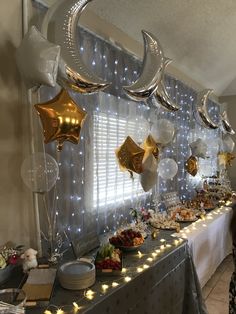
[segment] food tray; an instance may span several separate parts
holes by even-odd
[[[96,267],[96,263],[95,265],[96,271],[96,275],[99,276],[120,276],[122,272],[123,264],[123,260],[122,251],[120,256],[121,262],[121,269],[117,270],[111,269],[97,269]],[[95,264],[97,259],[98,254],[97,254],[95,260]]]
[[[188,223],[195,222],[199,219],[197,217],[196,219],[188,220],[175,220],[176,222],[181,223]]]

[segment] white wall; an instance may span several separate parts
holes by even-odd
[[[227,109],[229,120],[234,130],[236,131],[236,95],[232,95],[234,96],[228,96],[220,97],[219,100],[222,103],[226,102],[228,105]],[[231,181],[232,186],[235,191],[236,189],[236,159],[235,159],[232,164],[232,167],[229,168],[229,174]],[[232,136],[232,137],[235,143],[236,143],[236,134]]]
[[[20,78],[15,65],[15,51],[17,46],[19,46],[22,36],[22,5],[20,0],[1,0],[0,3],[0,106],[1,110],[0,117],[0,212],[0,245],[7,241],[12,240],[18,244],[35,246],[34,223],[33,206],[31,193],[25,188],[20,176],[20,167],[23,160],[29,152],[29,141],[27,105],[22,99],[21,85]]]

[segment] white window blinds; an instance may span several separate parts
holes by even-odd
[[[102,112],[94,112],[94,128],[93,132],[94,138],[94,167],[93,176],[94,180],[93,193],[93,199],[94,207],[102,207],[107,205],[116,203],[117,205],[122,202],[128,199],[132,199],[145,194],[140,186],[138,178],[132,180],[128,172],[122,172],[119,168],[115,154],[115,149],[120,146],[128,135],[134,137],[137,132],[138,120],[125,119],[120,117]]]

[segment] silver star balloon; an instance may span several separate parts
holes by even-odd
[[[43,36],[37,29],[34,25],[33,25],[23,39],[16,53],[16,60],[18,68],[27,87],[27,88],[31,88],[35,86],[46,85],[53,87],[56,85],[60,52],[60,46],[51,43],[46,39]]]
[[[207,146],[207,145],[202,139],[198,138],[197,140],[189,144],[190,147],[192,152],[192,155],[196,157],[204,158],[204,159],[206,158]]]

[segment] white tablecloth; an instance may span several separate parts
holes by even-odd
[[[215,272],[217,268],[226,256],[231,253],[232,246],[230,234],[229,229],[229,224],[232,213],[231,207],[222,207],[222,208],[214,210],[208,214],[204,220],[199,220],[189,226],[182,229],[179,233],[175,233],[173,236],[182,237],[188,240],[189,245],[192,255],[201,286],[202,288]]]

